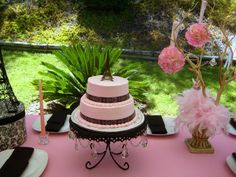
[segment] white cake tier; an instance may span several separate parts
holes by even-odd
[[[86,94],[85,94],[81,97],[80,104],[80,110],[82,114],[86,116],[94,119],[107,120],[114,120],[126,118],[130,116],[134,113],[134,103],[133,98],[131,95],[128,100],[120,102],[114,103],[104,103],[96,102],[89,100],[86,96]]]
[[[107,80],[100,80],[102,79],[102,75],[97,75],[99,76],[94,76],[89,78],[88,81],[87,90],[86,92],[91,95],[99,97],[117,97],[125,95],[129,93],[128,85],[128,81],[127,79],[116,76],[113,76],[113,81]]]

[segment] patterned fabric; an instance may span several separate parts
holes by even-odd
[[[25,122],[25,118],[23,118],[9,124],[3,125],[0,126],[0,151],[7,150],[5,149],[10,149],[20,145],[23,144],[26,139],[26,131]]]

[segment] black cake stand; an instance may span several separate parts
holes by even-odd
[[[100,164],[103,159],[108,152],[115,163],[118,167],[124,170],[128,170],[129,166],[128,162],[124,162],[123,165],[119,164],[117,160],[116,160],[114,156],[121,155],[122,153],[123,148],[125,148],[125,144],[123,144],[122,149],[120,152],[113,152],[111,149],[111,143],[122,142],[129,141],[132,139],[144,134],[146,131],[147,126],[147,122],[145,118],[144,117],[143,122],[136,126],[133,126],[131,129],[119,131],[109,132],[97,131],[81,126],[70,118],[70,130],[71,130],[69,134],[70,138],[75,139],[75,138],[80,139],[85,139],[90,141],[103,142],[106,144],[105,150],[103,152],[99,152],[96,154],[100,156],[100,158],[98,161],[93,164],[89,161],[86,162],[85,166],[87,169],[91,169],[95,168],[98,164]],[[90,142],[90,146],[91,150],[93,148],[93,144],[91,143]]]

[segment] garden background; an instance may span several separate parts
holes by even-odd
[[[159,51],[163,48],[169,45],[173,16],[181,16],[181,14],[189,12],[193,15],[188,19],[189,23],[196,21],[199,12],[201,0],[189,1],[185,0],[169,1],[162,0],[158,1],[152,0],[129,0],[125,1],[119,0],[110,1],[88,0],[72,0],[66,1],[60,0],[56,1],[50,0],[0,0],[0,40],[5,41],[21,41],[33,43],[55,44],[68,45],[75,45],[79,44],[83,46],[90,45],[110,46],[115,47],[137,50],[142,50]],[[149,113],[159,113],[165,115],[177,115],[177,106],[175,102],[175,97],[183,90],[191,87],[192,83],[191,79],[193,76],[188,70],[187,66],[181,71],[173,76],[170,76],[161,71],[155,61],[145,61],[138,57],[131,60],[126,58],[122,58],[113,66],[114,70],[120,70],[125,67],[129,68],[139,77],[140,87],[135,87],[145,95],[138,102],[138,106],[144,106]],[[37,112],[38,106],[38,93],[32,84],[33,80],[43,79],[39,72],[48,70],[40,62],[47,62],[66,71],[65,65],[53,54],[49,53],[20,52],[7,50],[3,52],[4,61],[9,79],[17,98],[25,104],[28,113]],[[206,21],[212,21],[214,25],[211,29],[212,33],[217,36],[217,25],[222,22],[227,15],[233,15],[233,11],[235,4],[234,0],[212,0],[208,2],[208,7],[206,11]],[[231,82],[224,93],[221,102],[233,112],[236,113],[236,108],[235,104],[236,96],[236,82]],[[204,74],[208,86],[212,89],[214,94],[217,87],[217,78],[218,68],[209,66],[204,68]],[[227,27],[232,34],[236,32],[235,18],[234,17]]]

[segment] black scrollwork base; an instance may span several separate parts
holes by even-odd
[[[140,125],[129,130],[122,131],[118,132],[105,132],[90,130],[83,127],[75,123],[70,119],[70,127],[71,131],[76,136],[73,138],[82,139],[86,139],[90,141],[100,142],[104,142],[106,145],[105,150],[101,152],[96,153],[99,159],[99,160],[93,163],[94,162],[88,161],[86,162],[85,167],[88,169],[92,169],[98,166],[102,161],[107,153],[109,153],[112,159],[118,167],[122,169],[123,170],[128,170],[129,168],[129,163],[125,162],[122,164],[117,161],[115,157],[117,156],[121,156],[122,155],[122,151],[125,146],[123,144],[122,149],[120,152],[113,152],[111,148],[111,143],[121,142],[128,141],[139,136],[144,134],[146,130],[147,126],[147,122],[146,120],[141,124]],[[90,143],[90,147],[92,150],[92,147]]]
[[[100,159],[94,164],[93,165],[91,161],[87,161],[85,165],[86,168],[88,169],[92,169],[99,165],[107,153],[109,152],[109,153],[112,158],[112,159],[118,167],[124,170],[128,170],[129,169],[129,165],[128,162],[125,162],[122,167],[121,163],[120,165],[118,162],[115,158],[114,156],[117,155],[121,155],[122,153],[122,151],[118,152],[115,152],[111,151],[111,149],[110,142],[107,142],[105,150],[102,152],[97,153],[98,156],[100,156]]]
[[[129,169],[129,165],[128,162],[125,162],[122,167],[118,162],[118,161],[115,160],[114,155],[119,155],[123,152],[122,151],[118,153],[116,153],[111,151],[111,147],[109,145],[108,149],[109,147],[109,152],[113,160],[119,168],[123,169],[124,170],[128,170]]]

